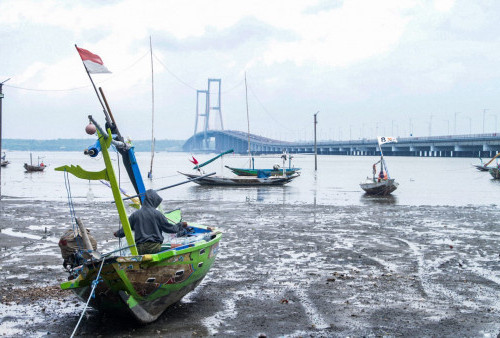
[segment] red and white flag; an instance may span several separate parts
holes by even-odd
[[[90,73],[111,73],[104,65],[102,60],[98,55],[94,54],[89,51],[82,48],[76,47],[77,50],[89,74]]]
[[[190,162],[196,165],[200,164],[199,163],[196,158],[195,159],[193,155],[192,157],[192,161],[190,158],[189,160]]]

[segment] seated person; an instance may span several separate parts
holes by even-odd
[[[160,204],[163,199],[153,190],[151,189],[146,191],[144,200],[141,208],[133,213],[129,218],[130,225],[135,234],[135,240],[139,255],[155,253],[160,252],[164,238],[161,232],[170,233],[176,233],[179,238],[187,233],[187,223],[183,222],[178,224],[172,224],[167,219],[160,211],[156,209]],[[113,234],[116,237],[125,237],[123,228]]]

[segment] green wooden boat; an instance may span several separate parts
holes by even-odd
[[[293,168],[291,165],[292,155],[285,152],[280,156],[283,161],[281,168],[277,163],[271,168],[255,169],[254,164],[254,157],[251,158],[251,168],[239,168],[231,167],[226,165],[225,167],[229,169],[238,176],[256,176],[260,177],[279,176],[292,176],[297,173],[300,174],[301,168]],[[288,168],[285,167],[285,164],[288,159]]]
[[[286,176],[290,176],[293,175],[301,170],[300,168],[285,168],[284,170],[280,168],[272,169],[255,169],[241,168],[237,168],[231,167],[226,165],[225,167],[229,169],[238,176],[258,176],[259,173],[262,173],[267,176],[282,176],[284,171]]]
[[[169,243],[169,237],[162,246],[163,250],[156,254],[138,255],[137,250],[108,150],[112,141],[111,129],[107,129],[107,136],[99,127],[97,131],[105,169],[98,172],[89,172],[78,166],[63,166],[55,169],[59,171],[66,171],[84,180],[105,180],[109,181],[118,213],[127,239],[128,249],[101,255],[95,253],[81,265],[70,270],[69,280],[61,284],[61,288],[72,290],[82,299],[98,310],[128,314],[142,323],[149,323],[157,319],[167,307],[178,301],[185,295],[199,285],[215,261],[222,233],[216,229],[191,223],[187,223],[194,230],[189,237],[178,237],[183,243]],[[181,221],[180,209],[164,215],[172,222]]]

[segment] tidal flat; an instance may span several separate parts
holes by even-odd
[[[181,207],[185,221],[219,227],[223,232],[219,253],[214,265],[202,283],[182,300],[171,307],[154,324],[140,325],[127,318],[122,318],[88,309],[76,336],[182,336],[236,336],[255,337],[264,333],[267,337],[398,336],[496,336],[500,331],[500,265],[499,261],[500,209],[496,206],[412,206],[396,205],[389,199],[379,198],[363,205],[342,206],[301,203],[266,204],[250,200],[243,202],[176,201],[162,203],[165,210]],[[0,203],[0,335],[17,336],[71,335],[85,304],[71,292],[59,290],[58,284],[68,277],[63,268],[57,240],[71,225],[68,203],[3,199]],[[119,226],[116,210],[110,202],[82,203],[74,204],[75,212],[99,243],[98,249],[103,252],[111,251],[119,242],[111,235]]]

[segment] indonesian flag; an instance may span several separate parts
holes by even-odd
[[[386,143],[390,143],[395,142],[397,143],[397,139],[393,137],[385,137],[381,136],[383,137],[377,137],[378,141],[378,144],[381,145]]]
[[[75,46],[89,74],[90,73],[111,73],[104,65],[102,60],[98,55],[94,54],[87,50]]]

